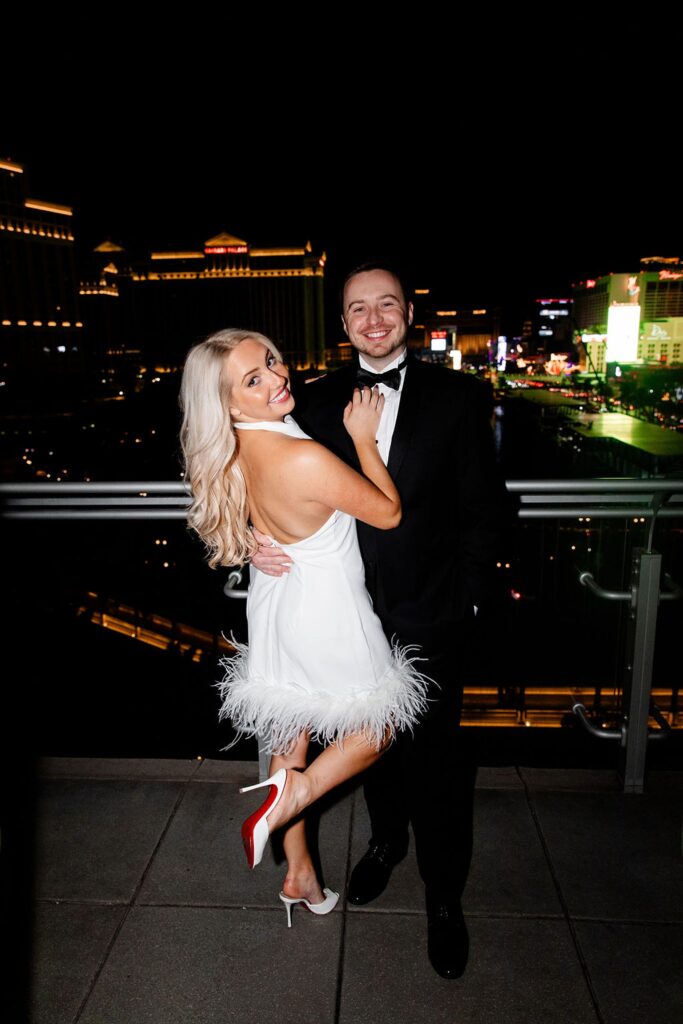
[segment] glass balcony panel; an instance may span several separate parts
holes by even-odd
[[[231,637],[246,640],[245,600],[224,593],[230,571],[208,569],[200,543],[178,518],[170,520],[13,520],[6,524],[4,554],[9,602],[7,635],[19,669],[15,683],[30,730],[27,740],[38,753],[63,756],[256,757],[256,742],[247,740],[221,754],[234,737],[229,723],[217,722],[219,659],[231,655]],[[628,591],[633,553],[647,543],[649,523],[636,516],[626,520],[582,516],[568,519],[519,519],[508,534],[497,570],[503,598],[495,608],[482,609],[467,644],[463,717],[467,741],[481,746],[484,763],[509,763],[510,744],[524,743],[530,763],[615,764],[617,750],[585,734],[570,709],[578,700],[606,727],[613,727],[621,714],[628,603],[602,600],[579,583],[579,572],[590,572],[605,589]],[[667,763],[683,736],[677,671],[681,604],[667,601],[659,607],[652,697],[676,732],[675,743],[651,744],[652,756]],[[682,582],[681,521],[672,518],[657,523],[653,546],[662,553],[664,570]]]

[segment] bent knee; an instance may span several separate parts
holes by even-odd
[[[391,745],[393,741],[393,734],[391,728],[387,727],[385,731],[382,739],[378,748],[378,753],[381,754],[385,753]]]

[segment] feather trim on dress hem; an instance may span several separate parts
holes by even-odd
[[[225,671],[224,680],[216,684],[222,701],[218,720],[231,719],[237,734],[226,750],[233,746],[243,737],[258,736],[266,754],[287,754],[305,730],[313,740],[325,744],[336,743],[342,746],[345,738],[360,732],[376,750],[383,745],[388,728],[392,741],[399,730],[412,729],[428,706],[427,689],[432,680],[417,669],[414,663],[423,659],[410,653],[420,648],[392,643],[391,664],[382,679],[370,689],[358,688],[341,698],[322,691],[312,692],[292,682],[275,684],[248,674],[248,646],[230,638],[237,651],[233,656],[221,659],[220,664]]]

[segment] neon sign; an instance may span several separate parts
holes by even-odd
[[[205,254],[245,254],[249,251],[247,246],[211,246],[204,249]]]

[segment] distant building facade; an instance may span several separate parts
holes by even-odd
[[[597,373],[605,373],[609,363],[676,364],[683,360],[683,261],[679,258],[649,257],[642,260],[640,271],[632,273],[617,273],[583,281],[574,287],[574,308],[575,340],[582,343],[586,368]]]
[[[442,348],[459,351],[463,359],[470,362],[486,363],[494,360],[499,336],[501,321],[500,310],[495,308],[475,309],[433,309],[426,312],[424,320],[424,347],[438,351]]]
[[[38,374],[60,374],[80,366],[83,325],[80,315],[78,277],[75,257],[71,207],[34,198],[30,192],[24,166],[12,160],[2,159],[0,163],[0,352],[4,374],[15,383],[26,382],[26,369]]]
[[[571,351],[573,340],[572,309],[572,300],[568,298],[541,298],[536,300],[532,328],[533,348],[535,352],[549,356],[553,353],[567,353]]]
[[[310,242],[298,247],[259,247],[224,231],[195,248],[153,251],[142,258],[131,254],[111,241],[104,242],[93,251],[91,272],[81,283],[81,296],[93,327],[109,354],[123,354],[127,347],[142,351],[147,359],[177,363],[194,343],[216,330],[230,326],[250,328],[270,336],[294,366],[324,366],[325,350],[324,301],[323,290],[326,255],[314,253]]]

